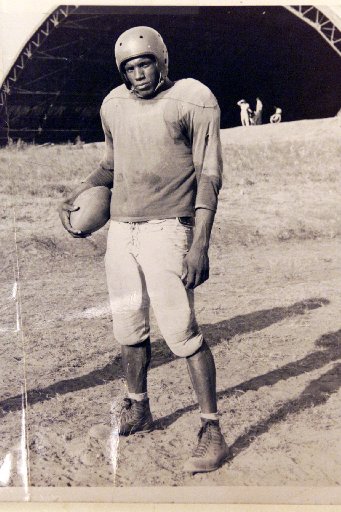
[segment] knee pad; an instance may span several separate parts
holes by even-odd
[[[191,338],[176,340],[166,340],[167,344],[172,352],[179,357],[188,357],[194,354],[201,346],[204,340],[202,332],[198,332],[190,337]]]

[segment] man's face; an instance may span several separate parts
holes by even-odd
[[[160,74],[158,70],[156,62],[153,57],[145,56],[144,56],[131,59],[124,64],[124,70],[127,78],[140,97],[145,98],[152,97],[158,84]]]

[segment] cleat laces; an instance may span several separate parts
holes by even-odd
[[[211,425],[208,421],[200,429],[198,435],[198,444],[193,454],[193,457],[202,457],[206,454],[211,443],[211,441],[218,446],[220,445],[220,437],[218,431],[216,436],[213,435]]]

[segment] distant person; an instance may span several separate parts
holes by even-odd
[[[256,100],[256,107],[254,113],[253,120],[255,125],[260,125],[262,124],[262,120],[263,104],[259,97],[257,97]]]
[[[237,102],[237,104],[240,108],[241,125],[244,126],[249,126],[254,123],[253,122],[252,118],[253,112],[250,107],[249,103],[245,102],[247,101],[243,99]]]
[[[336,118],[337,116],[339,126],[341,127],[341,108],[340,108],[336,115]]]
[[[282,119],[282,109],[277,107],[275,107],[275,112],[270,118],[270,123],[280,123]]]

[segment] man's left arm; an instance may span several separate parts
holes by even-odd
[[[196,210],[194,236],[190,250],[184,259],[182,279],[187,289],[194,288],[206,281],[209,277],[209,258],[208,254],[211,232],[217,207],[219,191],[221,187],[223,166],[220,136],[220,110],[218,105],[196,109],[193,119],[192,145],[193,159],[197,176],[197,191],[195,209]]]
[[[196,211],[194,236],[192,245],[188,253],[184,259],[182,279],[185,285],[186,289],[191,289],[197,287],[209,278],[209,259],[208,252],[211,232],[215,215],[215,211],[202,208],[198,208]]]

